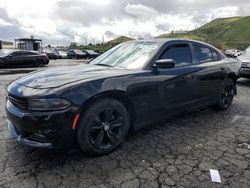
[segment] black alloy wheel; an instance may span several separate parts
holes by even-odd
[[[221,110],[225,110],[232,104],[234,97],[236,89],[235,87],[236,87],[234,83],[230,78],[229,80],[227,80],[223,86],[222,91],[220,94],[217,105],[216,104],[217,109]]]
[[[107,149],[115,145],[121,140],[124,127],[123,122],[123,118],[119,112],[114,110],[108,109],[106,110],[101,112],[96,116],[94,121],[93,121],[91,126],[91,130],[89,133],[89,137],[91,140],[91,144],[97,149]]]
[[[129,129],[129,117],[126,109],[119,101],[112,99],[103,99],[95,102],[87,108],[86,112],[80,122],[78,133],[78,142],[82,150],[87,153],[95,155],[101,155],[106,154],[112,151],[118,147],[125,139]]]
[[[38,60],[34,62],[33,66],[36,67],[41,67],[45,64],[44,63],[42,60]]]

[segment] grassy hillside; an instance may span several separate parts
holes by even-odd
[[[117,38],[108,42],[110,44],[115,45],[128,41],[133,40],[135,39],[125,36],[121,36]]]
[[[222,49],[227,49],[231,48],[244,49],[250,44],[250,16],[246,16],[248,17],[240,17],[222,18],[216,19],[206,24],[201,27],[194,30],[187,32],[189,33],[178,34],[172,33],[168,34],[164,34],[158,37],[163,38],[171,37],[180,38],[191,39],[204,41],[214,45]]]

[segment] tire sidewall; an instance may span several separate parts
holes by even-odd
[[[41,60],[38,60],[34,62],[34,67],[42,67],[44,64],[45,63]]]
[[[102,155],[107,154],[116,149],[125,139],[127,135],[129,128],[129,116],[127,111],[125,107],[119,101],[112,99],[107,98],[103,99],[100,99],[91,103],[83,113],[85,113],[80,115],[82,116],[80,119],[77,131],[77,140],[80,147],[85,153],[93,155]],[[90,142],[89,133],[92,123],[92,119],[96,117],[96,115],[102,111],[106,110],[104,109],[114,109],[118,111],[122,116],[123,118],[124,128],[122,137],[120,141],[115,145],[107,149],[100,150],[95,148]]]
[[[222,88],[220,92],[220,94],[218,100],[217,105],[219,109],[224,110],[228,109],[231,105],[233,101],[236,89],[235,87],[236,87],[233,81],[234,80],[228,79],[223,83]],[[231,85],[233,86],[234,94],[232,100],[232,101],[229,105],[225,106],[222,102],[221,99],[223,98],[221,97],[223,92],[224,92],[225,88],[227,85]]]

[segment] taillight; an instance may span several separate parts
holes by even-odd
[[[44,54],[44,56],[45,56],[48,61],[49,59],[49,58],[47,54]]]

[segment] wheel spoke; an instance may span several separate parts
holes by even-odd
[[[122,123],[118,123],[116,124],[112,124],[111,126],[112,130],[114,128],[119,128],[123,126],[123,124]]]
[[[97,125],[94,126],[94,124],[91,128],[92,131],[101,130],[103,128],[101,126]]]
[[[231,102],[231,98],[230,97],[226,97],[225,101],[226,99],[226,103],[228,106]]]
[[[101,126],[102,125],[102,121],[100,119],[98,115],[95,119],[96,124]]]
[[[111,127],[111,128],[115,128],[123,126],[123,122],[122,121],[123,119],[120,115],[119,117],[110,123]]]
[[[111,145],[115,145],[116,144],[118,139],[117,136],[118,135],[115,135],[110,129],[107,133],[107,135],[110,141]]]
[[[91,128],[92,131],[94,131],[102,129],[102,123],[99,117],[97,116],[94,121],[94,123]]]
[[[228,90],[228,96],[234,96],[234,92],[232,88],[229,92]]]
[[[104,114],[105,113],[104,115],[106,116],[104,116],[105,122],[110,122],[111,120],[113,111],[111,110],[105,110]]]
[[[222,94],[221,98],[221,102],[224,104],[225,104],[226,96],[225,94]]]
[[[104,136],[104,132],[102,129],[99,134],[96,138],[94,142],[95,147],[100,148],[100,147],[102,144]]]

